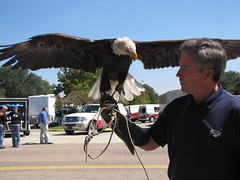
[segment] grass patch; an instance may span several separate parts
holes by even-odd
[[[54,126],[49,128],[49,130],[55,130],[64,131],[64,130],[61,125],[57,126]]]

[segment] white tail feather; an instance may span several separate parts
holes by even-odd
[[[125,95],[122,93],[120,94],[117,92],[116,91],[113,97],[117,102],[120,98],[123,102],[126,98],[126,100],[131,101],[134,99],[134,95],[139,96],[140,96],[142,91],[145,91],[144,87],[138,82],[128,73],[128,74],[124,83],[124,89]],[[92,88],[89,92],[88,97],[92,97],[94,99],[100,99],[101,95],[100,94],[100,89],[101,75],[98,80],[95,83]],[[115,90],[116,86],[118,85],[118,81],[114,81],[110,80],[111,84],[111,89],[113,89],[108,92],[110,96],[111,95],[112,95]]]
[[[88,94],[88,97],[92,97],[94,99],[100,99],[101,95],[100,94],[100,89],[101,75],[100,75],[97,81],[96,81],[91,89]]]

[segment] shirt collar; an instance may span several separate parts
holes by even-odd
[[[222,86],[221,84],[217,84],[219,88],[218,87],[218,91],[213,94],[213,95],[206,100],[204,102],[205,106],[210,109],[212,109],[212,108],[216,103],[217,102],[221,99],[221,96],[223,91]]]
[[[203,102],[197,105],[197,107],[202,107],[204,106],[208,108],[208,109],[212,109],[212,108],[216,103],[218,101],[222,98],[221,97],[223,91],[222,86],[221,84],[217,84],[219,88],[218,88],[217,92],[216,92],[211,96]],[[193,95],[190,95],[189,93],[188,101],[188,105],[196,108],[196,103],[194,102]]]

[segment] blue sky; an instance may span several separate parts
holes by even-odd
[[[240,0],[214,0],[188,1],[184,0],[180,1],[176,0],[167,1],[155,0],[149,0],[145,1],[139,0],[120,0],[118,1],[110,0],[35,0],[0,0],[0,45],[12,44],[25,41],[30,37],[41,34],[52,33],[63,33],[85,38],[94,39],[117,38],[117,37],[126,36],[133,40],[142,41],[168,40],[175,39],[198,38],[202,37],[228,39],[240,39],[240,13],[239,9],[240,5]],[[138,60],[131,64],[130,73],[141,83],[145,83],[151,86],[159,95],[171,90],[180,89],[179,81],[176,75],[178,68],[169,68],[153,70],[144,70],[142,63]],[[60,69],[47,69],[43,70],[33,71],[51,84],[57,84],[57,73]],[[226,71],[232,70],[240,73],[240,58],[228,62]]]

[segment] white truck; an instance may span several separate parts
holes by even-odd
[[[56,98],[54,94],[48,94],[46,95],[42,95],[30,96],[28,97],[29,101],[29,114],[30,124],[35,126],[36,128],[38,125],[38,116],[40,112],[41,112],[43,107],[47,107],[48,111],[48,119],[51,125],[57,123],[57,119],[55,117],[55,106]]]
[[[146,121],[154,122],[158,117],[159,110],[160,108],[159,109],[159,104],[145,104],[147,105],[143,105],[139,106],[138,119],[140,121],[143,123]]]
[[[100,115],[99,117],[99,113],[100,105],[98,104],[86,104],[88,105],[84,105],[77,113],[70,114],[63,117],[62,126],[66,133],[66,134],[70,135],[74,133],[74,131],[86,131],[89,133],[93,133],[103,128],[107,125],[103,118]],[[122,114],[127,117],[127,112],[124,106],[122,106],[124,105],[119,103],[118,106],[119,109]],[[91,128],[90,127],[89,129],[90,125],[92,125]]]
[[[125,108],[129,110],[131,115],[130,119],[132,122],[136,122],[134,121],[138,120],[139,112],[138,114],[139,110],[139,107],[143,105],[128,105],[130,106],[125,106]]]

